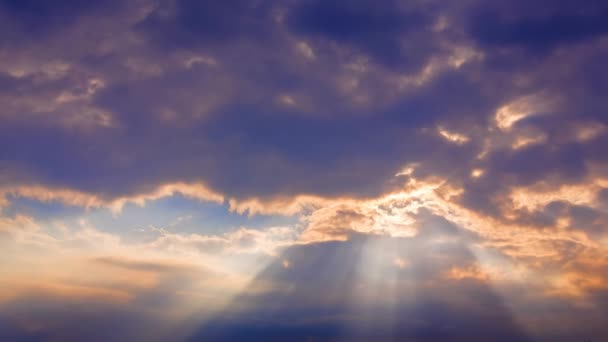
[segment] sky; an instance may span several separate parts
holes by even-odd
[[[198,1],[194,0],[0,0],[0,251],[0,341],[608,341],[608,2],[601,0],[473,0],[451,1],[429,0],[249,0]]]

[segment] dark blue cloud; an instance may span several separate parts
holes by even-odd
[[[0,16],[5,21],[1,26],[4,32],[0,36],[0,43],[15,42],[13,35],[28,40],[32,39],[37,40],[45,38],[75,24],[79,18],[86,16],[104,16],[115,12],[121,3],[113,0],[100,2],[95,2],[72,0],[46,1],[42,0],[2,0],[0,3]]]
[[[608,33],[608,25],[605,18],[608,13],[608,8],[603,1],[589,1],[584,3],[569,1],[555,1],[526,3],[521,1],[503,2],[483,4],[477,8],[473,7],[469,28],[471,35],[483,46],[495,48],[502,48],[519,47],[533,53],[546,53],[558,45],[579,42]]]
[[[204,324],[199,333],[192,337],[192,341],[212,340],[223,341],[234,339],[252,341],[265,339],[276,340],[288,338],[292,340],[375,340],[390,341],[411,340],[428,341],[449,339],[524,341],[526,336],[515,323],[502,301],[486,283],[475,280],[443,280],[436,282],[442,273],[455,266],[466,267],[476,260],[466,247],[466,240],[457,238],[450,243],[434,244],[431,240],[443,234],[457,237],[456,228],[429,216],[428,227],[437,231],[412,239],[396,239],[360,236],[352,236],[349,242],[333,242],[294,247],[286,250],[276,262],[260,273],[251,285],[252,290],[258,284],[277,284],[279,289],[288,289],[260,295],[244,295],[234,300],[234,309],[230,308],[210,322]],[[377,291],[381,298],[358,307],[353,298],[366,298],[358,291]],[[397,253],[410,262],[411,268],[402,270],[391,262]],[[449,298],[459,298],[460,303],[469,302],[474,304],[465,308]],[[377,282],[364,278],[370,274],[379,274]],[[280,260],[290,260],[290,267],[285,269]],[[397,288],[391,290],[389,285],[394,277]],[[375,269],[359,269],[367,265]],[[385,300],[391,304],[383,304]]]
[[[5,173],[0,182],[15,184],[33,182],[69,187],[114,196],[150,189],[159,184],[174,181],[204,181],[217,190],[237,197],[290,195],[300,193],[366,195],[379,194],[394,184],[394,175],[404,164],[422,161],[417,176],[439,175],[468,186],[465,198],[471,205],[490,207],[489,197],[505,186],[529,184],[550,173],[570,182],[585,175],[587,162],[604,160],[605,137],[585,144],[559,141],[559,122],[575,123],[582,119],[606,122],[604,94],[608,78],[603,63],[607,53],[593,40],[602,33],[579,23],[585,16],[592,27],[603,27],[593,19],[602,14],[601,2],[575,8],[568,2],[540,5],[505,2],[489,4],[452,5],[388,2],[381,6],[364,1],[331,3],[315,1],[255,3],[236,1],[213,3],[181,0],[156,4],[148,14],[127,28],[138,46],[115,44],[108,50],[63,56],[63,45],[50,47],[44,61],[61,60],[71,67],[64,75],[48,76],[42,70],[21,77],[4,75],[0,81],[3,95],[13,99],[27,98],[41,107],[67,90],[82,94],[82,80],[95,75],[106,83],[87,104],[111,112],[115,126],[108,128],[67,128],[56,123],[69,110],[63,107],[39,113],[26,106],[8,107],[0,129],[2,163]],[[549,115],[517,122],[516,128],[534,127],[548,133],[548,143],[519,150],[499,149],[491,152],[486,163],[475,160],[484,143],[478,132],[492,125],[495,109],[517,97],[541,91],[564,99]],[[528,53],[513,52],[517,47],[558,46],[562,41],[549,34],[546,43],[519,41],[519,21],[531,20],[540,24],[527,24],[543,33],[547,22],[568,15],[578,18],[567,25],[574,33],[566,33],[564,42],[579,40],[586,45],[554,57],[550,52],[530,58]],[[396,72],[412,77],[421,73],[429,62],[448,58],[449,44],[478,49],[485,59],[473,59],[458,68],[442,68],[426,81],[400,93],[395,91]],[[4,12],[17,20],[22,16],[44,15],[84,19],[78,22],[85,28],[87,15],[106,13],[90,5],[67,2],[52,6],[36,2],[6,3]],[[490,24],[517,31],[512,40],[489,39],[494,30],[468,31],[469,25],[482,25],[484,18],[494,19]],[[445,125],[472,137],[466,144],[454,145],[436,136],[436,125]],[[213,57],[217,66],[195,65],[188,68],[178,62],[181,54]],[[309,42],[317,57],[314,61],[302,59],[293,49],[299,38]],[[291,109],[277,103],[278,96],[284,93],[304,96],[303,106]],[[347,67],[356,54],[372,57],[365,71],[354,72]],[[467,184],[471,167],[484,167],[488,180]],[[351,95],[340,89],[343,77],[354,77],[359,89]],[[130,69],[128,65],[158,68],[152,75],[142,75]],[[498,50],[507,52],[510,69],[495,63]],[[160,113],[168,109],[177,114],[173,120],[162,120]],[[353,101],[357,95],[367,96],[370,102],[362,106]],[[434,28],[441,16],[447,18],[443,31]],[[498,18],[474,16],[481,12],[495,13]],[[337,51],[331,47],[334,43],[352,52]],[[571,62],[573,72],[559,66]],[[75,114],[86,109],[68,108]]]
[[[3,306],[0,315],[0,338],[4,341],[51,341],[55,340],[70,341],[79,341],[83,340],[96,341],[104,341],[149,340],[155,338],[162,331],[158,328],[163,325],[163,321],[158,318],[140,311],[129,309],[120,305],[65,299],[55,299],[39,295],[17,300]],[[29,329],[27,324],[38,324],[37,329]]]
[[[162,46],[175,47],[193,47],[229,43],[236,40],[251,39],[263,40],[268,36],[274,34],[271,13],[273,6],[270,2],[250,2],[235,0],[231,0],[219,2],[213,2],[190,0],[162,1],[154,11],[141,22],[138,26],[149,38]]]
[[[419,33],[427,30],[432,22],[432,17],[420,9],[411,10],[401,8],[399,3],[395,1],[388,1],[380,5],[365,1],[302,1],[289,11],[288,24],[292,31],[305,37],[315,38],[319,37],[338,42],[355,48],[360,52],[373,57],[378,63],[399,67],[408,66],[412,68],[419,66],[434,49],[432,45],[427,45],[428,41],[418,40],[416,49],[406,50],[401,41],[405,39],[412,39],[411,32]]]

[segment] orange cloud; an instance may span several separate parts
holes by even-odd
[[[20,197],[34,199],[43,202],[59,202],[66,205],[75,206],[86,208],[107,208],[115,213],[119,213],[126,204],[132,203],[137,205],[144,206],[146,202],[172,196],[176,194],[180,194],[186,197],[202,201],[208,201],[218,203],[224,202],[224,196],[211,190],[201,183],[189,183],[178,182],[161,185],[149,192],[134,195],[108,199],[102,197],[96,194],[83,192],[77,190],[61,188],[54,188],[38,185],[28,185],[6,188],[0,188],[0,205],[8,205],[7,196]]]
[[[546,111],[555,106],[557,102],[556,99],[552,98],[545,94],[540,93],[521,97],[498,108],[495,114],[496,125],[502,130],[510,130],[513,125],[518,121],[530,116],[541,114]]]
[[[488,281],[490,278],[488,274],[478,265],[474,265],[464,268],[458,267],[454,267],[448,270],[444,275],[447,279],[458,280],[471,279],[479,281]]]

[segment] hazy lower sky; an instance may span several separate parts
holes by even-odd
[[[436,0],[216,0],[0,0],[0,249],[0,341],[608,341],[608,2],[563,0],[446,1]]]

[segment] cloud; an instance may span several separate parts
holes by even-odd
[[[187,0],[86,3],[65,0],[48,3],[27,0],[0,2],[0,236],[10,287],[0,294],[7,329],[36,338],[81,339],[103,326],[104,338],[147,339],[138,326],[164,320],[162,313],[188,315],[197,310],[187,299],[209,300],[215,310],[226,309],[211,334],[233,327],[234,338],[272,327],[276,338],[304,336],[306,330],[321,338],[336,336],[342,327],[360,324],[361,337],[377,328],[389,337],[420,339],[463,337],[475,327],[484,339],[505,332],[505,339],[605,336],[606,290],[608,142],[608,91],[606,3],[599,1],[519,1],[497,2],[386,1],[381,7],[369,1],[331,2],[312,0],[213,3]],[[193,219],[186,225],[154,223],[133,239],[118,228],[133,223],[120,215],[122,209],[176,196],[195,202],[210,202],[223,216],[239,216],[253,223],[208,233]],[[41,218],[15,204],[21,198],[29,207],[58,202],[83,216],[79,223]],[[74,317],[62,304],[97,322],[74,332],[65,327]],[[100,207],[115,214],[102,225],[92,225]],[[213,217],[180,212],[178,216],[213,221]],[[241,289],[240,303],[223,307]],[[478,321],[492,321],[479,330]],[[590,323],[578,322],[586,313]]]
[[[533,51],[545,51],[565,43],[574,43],[594,38],[608,32],[608,26],[600,19],[606,10],[605,4],[597,1],[592,1],[581,6],[570,1],[562,1],[560,5],[547,10],[543,3],[530,4],[520,1],[516,1],[509,4],[501,4],[497,6],[487,5],[473,18],[472,23],[471,33],[480,43],[492,46],[517,46]]]
[[[297,33],[314,37],[318,36],[344,44],[371,56],[384,64],[402,66],[405,59],[410,66],[421,63],[425,55],[418,56],[402,52],[402,39],[407,42],[408,34],[415,30],[418,34],[430,25],[430,16],[420,10],[403,8],[397,1],[391,1],[380,8],[364,1],[356,1],[349,4],[332,4],[321,1],[302,1],[289,13],[287,21],[291,29]]]
[[[150,192],[135,195],[109,199],[104,199],[100,196],[75,190],[47,188],[43,186],[26,186],[0,189],[0,194],[3,198],[12,197],[20,197],[32,199],[42,202],[60,202],[66,205],[82,207],[86,209],[104,207],[110,209],[114,214],[118,214],[126,204],[132,203],[143,207],[147,201],[152,201],[178,194],[201,201],[208,201],[218,203],[222,203],[224,199],[223,196],[210,190],[202,184],[172,183],[174,184],[165,184],[158,187]]]
[[[490,44],[479,44],[479,36],[459,24],[479,9],[503,8],[516,20],[542,20],[568,13],[569,3],[557,4],[544,15],[539,6],[520,3],[508,5],[451,5],[438,8],[432,2],[405,4],[395,1],[380,9],[363,2],[329,5],[314,1],[293,3],[200,5],[186,1],[127,4],[124,12],[111,4],[96,21],[86,13],[102,11],[94,6],[71,6],[67,3],[54,6],[5,4],[5,13],[74,13],[74,22],[45,39],[44,46],[24,42],[7,54],[1,96],[7,106],[2,119],[2,145],[12,147],[3,152],[4,184],[40,185],[113,197],[126,197],[172,183],[202,183],[229,198],[313,196],[375,196],[392,187],[392,177],[403,164],[424,161],[434,173],[446,175],[457,160],[462,175],[469,174],[481,145],[486,146],[490,165],[485,175],[495,177],[492,170],[509,170],[500,159],[521,165],[518,158],[504,157],[504,144],[511,145],[524,160],[532,145],[541,151],[557,142],[556,122],[567,120],[577,127],[569,144],[598,145],[604,131],[592,127],[602,124],[600,95],[603,85],[601,30],[582,31],[588,39],[562,53],[550,52],[527,63],[513,58],[512,73],[502,73],[501,56]],[[467,143],[451,147],[427,134],[437,128],[469,138]],[[596,3],[580,7],[570,16],[583,17],[603,7]],[[496,116],[498,127],[511,127],[512,133],[487,131],[490,117]],[[557,165],[548,161],[535,172],[517,169],[514,174],[540,174]],[[549,109],[539,97],[560,100]],[[564,140],[555,154],[566,155],[569,148]],[[558,47],[571,41],[550,38],[550,45]],[[190,18],[211,15],[202,25]],[[343,13],[340,21],[329,20],[335,13]],[[90,31],[94,40],[76,34]],[[507,55],[512,53],[510,44],[503,44]],[[582,67],[560,68],[564,63]],[[531,115],[550,110],[552,115]],[[248,55],[246,64],[237,56]],[[264,44],[249,44],[253,39]],[[531,9],[527,19],[524,9]]]
[[[48,4],[30,0],[22,1],[5,0],[0,3],[0,8],[5,11],[4,15],[8,15],[9,23],[14,25],[19,30],[31,36],[42,35],[43,37],[75,24],[82,15],[89,15],[93,13],[100,14],[107,14],[117,8],[117,3],[113,1],[107,2],[103,4],[86,4],[70,0],[64,0],[58,1],[52,4]]]
[[[487,311],[468,311],[470,315],[462,317],[463,308],[480,304],[479,293],[484,293],[482,307],[493,309],[492,324],[478,336],[509,331],[510,339],[526,335],[523,328],[513,326],[510,310],[515,310],[519,321],[531,322],[530,315],[518,301],[517,287],[527,286],[539,308],[557,300],[590,306],[587,312],[595,316],[598,309],[592,299],[605,291],[606,278],[599,275],[608,264],[602,259],[606,248],[572,228],[566,230],[551,225],[541,229],[481,214],[462,206],[458,201],[463,192],[442,178],[417,179],[415,166],[403,175],[410,178],[404,190],[370,199],[326,199],[305,210],[297,227],[281,227],[256,230],[243,228],[229,233],[214,235],[174,233],[154,228],[156,235],[149,243],[130,243],[85,224],[62,237],[52,235],[50,230],[33,219],[21,216],[6,220],[5,230],[21,250],[35,240],[40,252],[54,257],[45,260],[73,266],[64,269],[94,268],[97,275],[64,278],[55,271],[47,276],[46,286],[30,286],[24,278],[11,278],[12,291],[2,292],[6,303],[19,303],[33,296],[64,295],[67,301],[90,301],[108,297],[108,301],[133,303],[154,312],[161,308],[178,313],[190,307],[193,291],[201,291],[219,301],[211,312],[205,311],[201,315],[213,314],[200,336],[215,337],[250,332],[261,327],[272,333],[280,320],[276,317],[301,317],[302,312],[317,313],[317,320],[284,324],[278,336],[314,331],[325,337],[345,333],[360,337],[377,330],[389,336],[432,338],[431,331],[449,321],[454,324],[444,328],[445,336],[464,333],[482,316],[488,317]],[[416,290],[418,301],[400,300],[396,302],[388,294],[404,294]],[[250,285],[244,286],[254,267],[263,268]],[[263,316],[264,320],[251,327],[248,323],[250,315]],[[68,263],[56,251],[79,256]],[[570,309],[563,312],[560,319],[571,319],[576,311]],[[343,330],[359,320],[367,323],[354,330]],[[538,331],[542,336],[551,323],[543,320]],[[393,317],[389,325],[370,317]],[[39,261],[30,263],[32,272],[43,266]],[[416,312],[415,319],[402,322],[394,317],[411,317]],[[225,306],[238,291],[243,291],[231,305]],[[270,303],[271,297],[276,306],[266,309],[260,303]],[[529,210],[544,210],[545,203]],[[108,313],[94,306],[103,318]],[[514,301],[503,305],[501,297]],[[26,261],[11,262],[16,268]],[[194,266],[193,260],[200,260],[202,265]],[[89,255],[82,264],[82,254]],[[41,329],[51,334],[56,330]],[[577,331],[583,326],[572,326]]]
[[[258,275],[254,282],[273,282],[278,289],[268,294],[245,294],[234,300],[234,306],[204,325],[193,339],[232,339],[247,336],[257,338],[262,330],[267,337],[275,340],[289,335],[299,341],[312,337],[322,339],[355,338],[387,338],[428,340],[471,333],[467,329],[481,315],[492,313],[483,329],[478,329],[467,338],[481,339],[485,336],[503,336],[507,339],[522,339],[522,334],[498,299],[484,281],[462,286],[456,281],[447,280],[439,281],[434,276],[453,265],[465,265],[470,262],[471,254],[456,241],[437,246],[425,237],[412,239],[360,236],[349,241],[316,243],[290,248],[281,257],[290,261],[290,268],[284,268],[279,259]],[[402,269],[393,266],[393,258],[399,254],[411,261],[410,267]],[[455,317],[461,306],[469,305],[469,301],[482,304]],[[429,248],[435,252],[431,255],[418,253]],[[305,310],[309,319],[301,319],[300,310]],[[319,264],[327,265],[318,271]],[[470,297],[474,291],[476,299]],[[249,317],[259,317],[255,321]],[[367,265],[375,269],[366,269]],[[417,296],[408,296],[412,292]]]
[[[77,340],[85,338],[98,339],[146,339],[151,340],[171,338],[182,339],[189,329],[193,315],[198,320],[222,308],[226,301],[243,287],[246,277],[235,269],[191,254],[185,255],[174,249],[169,251],[124,241],[118,236],[87,227],[65,231],[63,236],[56,235],[53,228],[45,224],[36,224],[35,219],[19,216],[13,219],[1,218],[0,243],[8,256],[2,260],[3,273],[0,280],[5,285],[0,293],[0,320],[3,326],[1,336],[8,339],[50,339]],[[74,328],[74,322],[78,323],[78,328]]]
[[[312,40],[305,44],[315,51],[315,63],[297,60],[294,49],[282,49],[303,41],[289,27],[275,22],[286,11],[286,20],[301,9],[286,6],[227,4],[219,6],[197,5],[184,0],[155,6],[146,4],[120,13],[108,12],[117,20],[111,25],[103,17],[96,22],[86,16],[47,41],[44,49],[28,44],[7,57],[7,83],[4,102],[13,104],[3,118],[3,145],[14,146],[5,159],[8,175],[5,183],[30,185],[36,181],[55,188],[69,188],[84,192],[111,192],[114,198],[131,194],[143,187],[152,188],[177,181],[202,182],[229,196],[247,197],[277,193],[292,195],[306,190],[343,195],[356,184],[371,184],[357,192],[378,193],[387,177],[402,163],[401,156],[412,151],[394,150],[394,140],[406,134],[414,134],[415,128],[403,127],[381,139],[390,123],[370,117],[372,113],[395,106],[404,89],[411,92],[444,70],[452,58],[462,59],[459,46],[451,46],[432,56],[421,58],[420,65],[396,75],[381,63],[367,60],[366,53],[345,61],[340,51],[333,51]],[[228,46],[203,37],[236,37],[235,31],[266,37],[269,48],[252,46],[243,38]],[[99,43],[90,49],[68,49],[74,42],[85,43],[76,33],[78,29],[91,32]],[[159,53],[157,44],[188,38],[193,44],[169,54]],[[216,12],[203,28],[190,23],[188,15]],[[298,108],[286,117],[285,109],[273,99],[289,96]],[[252,64],[276,66],[255,68],[243,67],[236,55],[249,55]],[[329,181],[323,181],[326,160],[335,160],[335,171]],[[248,26],[252,22],[275,33],[269,35],[257,33]],[[370,169],[361,161],[371,157],[384,167]],[[344,179],[344,170],[358,168],[357,179]],[[113,35],[113,40],[95,33],[107,30],[130,33]],[[360,135],[377,136],[374,141],[360,141]],[[50,146],[65,152],[60,154],[42,150]],[[330,122],[321,117],[330,114],[340,117]],[[43,153],[49,160],[27,157]],[[279,168],[281,177],[266,175]],[[239,149],[242,144],[248,146],[247,151]],[[168,92],[164,84],[173,84]],[[213,63],[192,63],[199,60]]]
[[[297,231],[290,227],[271,227],[261,230],[243,228],[220,235],[184,234],[170,233],[162,229],[159,230],[159,236],[154,240],[145,246],[146,248],[173,251],[179,253],[187,253],[191,252],[212,255],[221,255],[225,253],[250,253],[275,254],[280,248],[293,244],[297,235]]]

